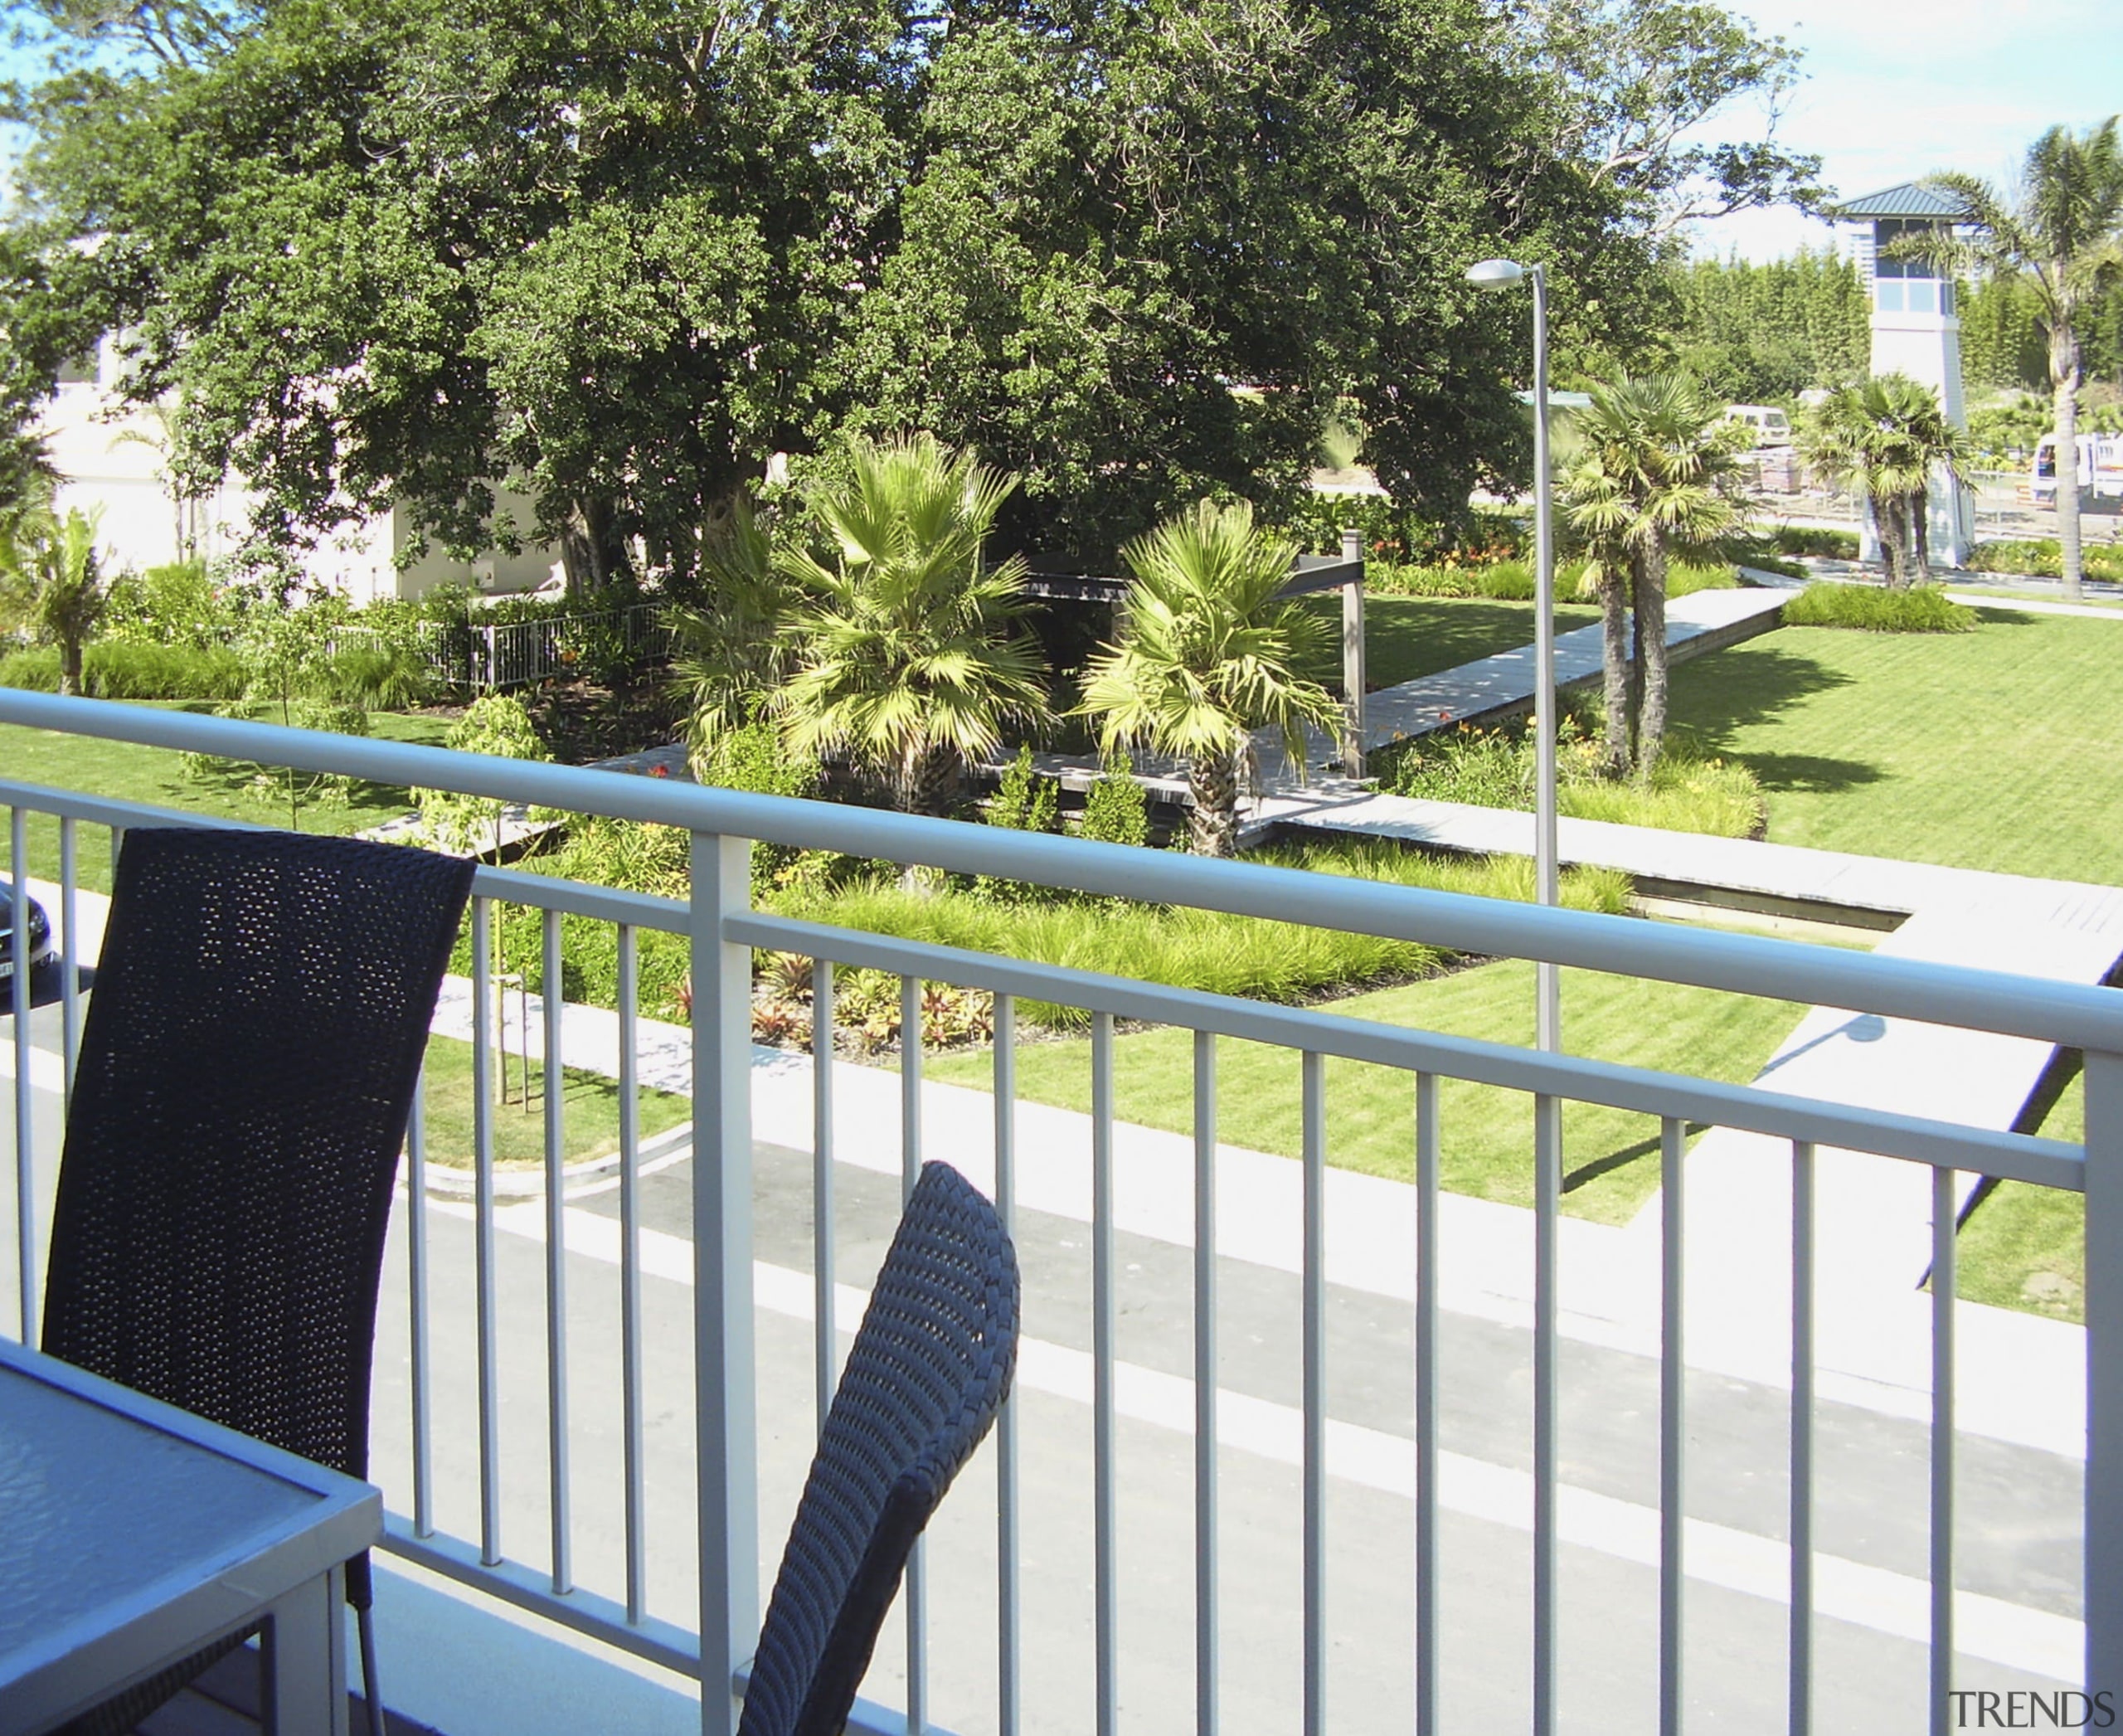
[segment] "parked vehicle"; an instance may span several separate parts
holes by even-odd
[[[1775,406],[1735,405],[1727,406],[1723,413],[1724,421],[1744,424],[1752,432],[1752,446],[1756,450],[1790,447],[1793,434],[1786,411]]]
[[[24,904],[27,909],[28,961],[32,971],[48,960],[54,952],[51,926],[46,913],[34,898],[24,894],[18,898],[11,883],[0,882],[0,983],[11,979],[15,959],[14,926],[17,910]]]
[[[2090,492],[2097,498],[2123,498],[2123,435],[2098,434],[2077,435],[2077,485],[2082,494]],[[2057,445],[2054,434],[2043,435],[2037,444],[2029,473],[2029,497],[2038,503],[2054,502],[2057,485]]]

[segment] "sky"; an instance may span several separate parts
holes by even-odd
[[[1725,0],[1728,8],[1803,51],[1803,81],[1790,97],[1777,135],[1788,148],[1819,154],[1825,182],[1847,198],[1943,170],[1965,171],[2004,186],[2011,182],[2028,145],[2053,124],[2085,129],[2123,109],[2123,7],[2115,0]],[[1831,227],[1785,210],[1742,215],[1695,226],[1698,250],[1763,260],[1829,241]],[[1737,104],[1727,115],[1723,136],[1737,136],[1747,106]]]

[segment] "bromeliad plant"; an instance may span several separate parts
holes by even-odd
[[[1293,546],[1256,528],[1249,506],[1218,507],[1206,500],[1124,547],[1122,556],[1134,578],[1124,600],[1118,639],[1091,660],[1078,712],[1096,720],[1109,754],[1134,745],[1185,758],[1188,770],[1193,848],[1197,853],[1226,856],[1234,853],[1240,783],[1253,771],[1252,732],[1266,727],[1281,734],[1290,764],[1304,768],[1308,724],[1340,737],[1341,708],[1324,687],[1295,674],[1296,666],[1329,635],[1325,621],[1280,596],[1293,568]]]

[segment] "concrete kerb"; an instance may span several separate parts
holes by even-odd
[[[691,1123],[682,1123],[639,1144],[638,1161],[644,1173],[690,1155]],[[430,1160],[422,1166],[428,1194],[447,1199],[470,1199],[477,1190],[474,1171]],[[543,1197],[547,1189],[544,1168],[502,1169],[497,1165],[493,1175],[493,1191],[498,1198],[514,1199]],[[616,1172],[621,1165],[623,1154],[616,1151],[564,1165],[562,1170],[563,1193]]]

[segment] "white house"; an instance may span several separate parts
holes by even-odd
[[[61,480],[56,504],[101,513],[99,541],[117,562],[138,568],[175,561],[186,550],[209,559],[233,552],[243,536],[254,498],[232,474],[206,498],[180,502],[169,485],[166,465],[168,430],[156,413],[124,405],[113,391],[117,362],[108,339],[100,347],[94,366],[68,369],[49,404],[41,427]],[[341,591],[359,605],[380,598],[412,599],[448,582],[494,595],[559,586],[562,572],[556,550],[528,546],[514,557],[492,554],[473,562],[457,560],[435,548],[402,565],[400,556],[414,537],[405,513],[396,508],[327,538],[301,562],[311,581]],[[531,520],[531,503],[522,496],[503,490],[499,505],[522,523]]]

